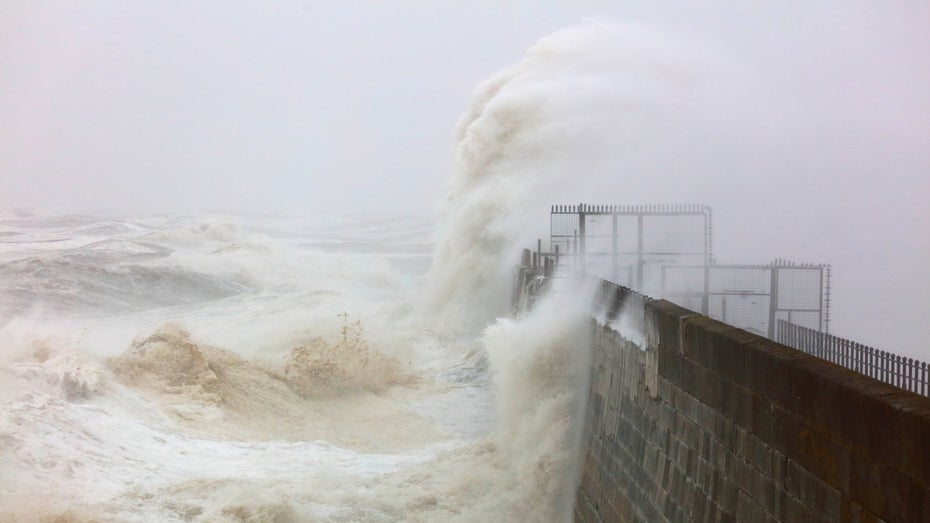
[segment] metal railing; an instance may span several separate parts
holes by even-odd
[[[930,396],[930,364],[883,351],[846,339],[794,324],[784,320],[778,320],[777,337],[775,341],[897,387],[925,396]]]

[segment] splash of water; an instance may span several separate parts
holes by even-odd
[[[457,128],[457,171],[450,184],[442,215],[427,300],[430,310],[439,310],[445,323],[473,330],[507,309],[511,266],[521,247],[528,247],[548,232],[538,227],[550,204],[584,198],[619,199],[622,195],[604,196],[602,187],[623,172],[620,166],[636,153],[641,144],[666,128],[666,117],[682,107],[681,97],[696,80],[697,74],[681,56],[688,56],[680,43],[645,27],[615,25],[602,20],[592,20],[545,37],[532,47],[522,61],[479,84]],[[629,184],[637,182],[633,175],[622,175]]]
[[[85,342],[63,341],[37,352],[19,334],[0,339],[23,347],[3,370],[16,385],[2,392],[0,446],[11,451],[0,456],[0,514],[14,519],[216,521],[398,521],[569,520],[580,452],[579,416],[585,399],[590,325],[587,294],[553,296],[520,318],[505,318],[510,294],[510,270],[519,249],[540,234],[532,228],[554,198],[581,197],[585,188],[577,173],[594,179],[612,172],[617,155],[633,154],[631,143],[655,129],[636,115],[665,101],[662,91],[689,83],[691,73],[647,31],[594,21],[553,34],[534,46],[523,61],[479,85],[457,129],[458,165],[441,218],[432,267],[421,308],[411,305],[404,276],[388,255],[400,255],[387,247],[330,232],[280,242],[244,231],[249,222],[190,217],[148,219],[128,227],[94,222],[62,225],[62,234],[108,234],[130,243],[109,245],[107,257],[118,266],[144,243],[157,258],[137,263],[220,275],[223,281],[248,282],[231,296],[171,309],[151,308],[134,317],[106,316],[97,327],[112,319],[143,333],[135,342],[101,350],[109,358],[92,356],[84,349],[100,338],[94,333]],[[347,309],[359,313],[358,330],[336,318]],[[52,503],[40,492],[53,486],[60,497]],[[187,326],[165,324],[166,316]]]

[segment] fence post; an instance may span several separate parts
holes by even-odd
[[[897,376],[895,385],[899,387],[899,388],[903,388],[904,383],[903,382],[904,371],[903,358],[899,355],[895,355],[896,365],[896,372]]]
[[[859,361],[859,354],[862,348],[860,345],[856,344],[853,348],[852,357],[849,368],[857,372],[862,372],[858,369],[860,368]]]
[[[926,396],[928,395],[928,364],[924,361],[921,366],[922,366],[922,389],[921,393]]]
[[[881,380],[888,384],[888,368],[889,364],[888,359],[888,353],[882,350],[882,376]]]

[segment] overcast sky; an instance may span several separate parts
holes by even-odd
[[[453,130],[477,82],[519,60],[539,38],[590,16],[603,16],[620,24],[638,24],[674,39],[703,74],[686,127],[650,137],[652,152],[617,168],[649,176],[605,180],[588,200],[621,203],[698,201],[715,207],[717,259],[736,262],[764,262],[776,257],[835,264],[834,316],[841,333],[878,346],[929,356],[930,278],[930,1],[723,2],[489,2],[324,2],[310,1],[252,2],[44,2],[1,0],[0,17],[0,207],[78,210],[202,211],[402,210],[424,215],[435,210],[455,167]]]

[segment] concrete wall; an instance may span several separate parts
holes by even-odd
[[[642,324],[645,352],[605,326],[595,326],[591,389],[585,423],[587,446],[582,481],[577,493],[576,522],[642,521],[646,522],[895,521],[927,522],[930,512],[930,400],[877,381],[663,301],[646,302]]]

